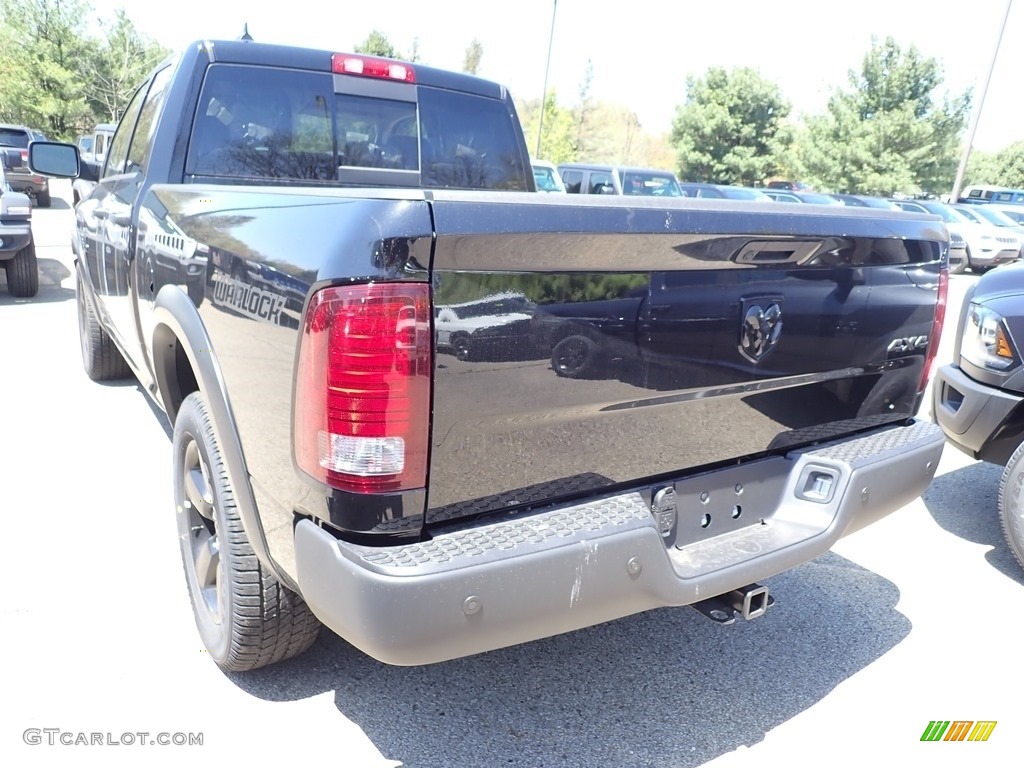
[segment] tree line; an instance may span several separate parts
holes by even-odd
[[[750,68],[710,68],[701,76],[688,76],[686,101],[677,107],[671,129],[666,135],[646,131],[631,108],[596,100],[592,94],[594,71],[589,61],[574,101],[562,101],[554,91],[547,93],[542,111],[539,98],[516,103],[531,153],[553,162],[594,162],[639,165],[673,170],[683,180],[759,187],[772,178],[802,180],[821,190],[888,196],[896,193],[937,196],[950,193],[961,155],[961,144],[971,109],[971,90],[958,94],[940,93],[944,75],[939,60],[924,56],[914,45],[904,48],[891,38],[873,40],[858,69],[849,71],[846,84],[834,89],[823,113],[797,117],[779,86]],[[972,152],[964,183],[987,183],[1024,187],[1024,141],[997,153]],[[376,30],[356,49],[381,55],[397,55],[384,34]],[[484,50],[476,39],[467,50],[463,70],[476,74]],[[541,113],[544,121],[538,149],[536,142]]]
[[[77,134],[90,132],[94,124],[116,122],[135,89],[153,67],[167,55],[168,51],[139,33],[125,13],[119,9],[112,20],[101,21],[99,36],[90,33],[86,24],[93,15],[89,4],[80,0],[0,0],[0,122],[23,124],[58,140],[73,140]]]
[[[661,134],[646,130],[630,107],[598,100],[593,95],[594,70],[589,62],[574,98],[563,100],[552,90],[546,96],[538,157],[555,162],[603,162],[672,169],[682,180],[757,186],[774,177],[803,180],[823,190],[884,195],[896,193],[940,195],[951,191],[971,104],[970,90],[959,94],[939,93],[943,80],[941,64],[912,46],[903,49],[893,38],[873,41],[858,70],[850,70],[846,84],[834,89],[823,113],[797,116],[780,88],[751,68],[709,68],[703,75],[687,77],[687,98],[677,108],[670,132]],[[0,121],[26,124],[56,139],[69,140],[100,122],[116,122],[138,82],[170,52],[138,32],[123,10],[101,24],[98,38],[86,29],[92,8],[83,0],[0,0]],[[1024,140],[996,153],[973,152],[964,182],[1024,187]],[[416,38],[403,53],[380,30],[374,30],[353,48],[356,52],[420,61],[419,42]],[[516,103],[529,148],[534,153],[541,115],[540,98]],[[476,75],[484,55],[483,45],[475,38],[465,49],[462,70]]]

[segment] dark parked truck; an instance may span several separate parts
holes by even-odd
[[[127,106],[94,190],[76,207],[79,320],[85,369],[95,379],[135,375],[173,424],[173,500],[186,576],[201,637],[225,669],[250,669],[295,655],[309,646],[322,623],[381,662],[404,665],[437,662],[562,633],[661,606],[693,605],[718,622],[762,615],[773,601],[762,581],[827,552],[839,538],[907,504],[930,483],[944,443],[938,427],[915,419],[943,322],[948,240],[941,221],[899,212],[654,198],[548,196],[536,193],[522,131],[507,91],[485,80],[389,60],[232,41],[197,43],[155,71]],[[34,168],[75,175],[74,147],[38,144],[31,155]]]
[[[1004,466],[999,488],[997,506],[1004,535],[1016,559],[1024,567],[1024,395],[1024,359],[1021,344],[1024,339],[1024,263],[1004,265],[985,274],[967,291],[957,326],[953,362],[938,369],[933,387],[933,415],[951,444],[973,458]]]

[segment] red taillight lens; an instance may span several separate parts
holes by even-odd
[[[947,268],[942,268],[939,273],[937,302],[924,367],[918,388],[919,393],[924,391],[931,377],[939,346],[946,313],[946,309],[948,289],[948,272]]]
[[[310,300],[300,344],[295,399],[294,446],[297,465],[307,474],[335,488],[364,493],[404,490],[426,486],[431,370],[430,300],[429,285],[420,283],[391,283],[335,287],[321,290]]]
[[[358,75],[394,80],[411,83],[416,83],[414,69],[406,64],[382,58],[358,55],[336,53],[332,55],[332,73]]]

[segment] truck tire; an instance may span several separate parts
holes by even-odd
[[[47,208],[51,207],[51,194],[49,190],[40,190],[36,196],[36,204],[38,207]]]
[[[80,272],[76,276],[76,297],[78,313],[78,321],[83,367],[88,377],[94,381],[110,381],[131,378],[133,373],[123,356],[101,324],[86,294]]]
[[[1013,453],[1007,463],[1001,477],[998,496],[998,509],[1002,531],[1012,553],[1020,565],[1024,568],[1024,442]]]
[[[38,293],[39,283],[38,265],[33,242],[31,242],[11,259],[7,261],[5,266],[8,289],[11,295],[18,298],[28,298],[33,297]]]
[[[248,671],[290,658],[307,650],[317,638],[320,625],[302,598],[281,584],[268,572],[256,556],[243,528],[205,403],[199,392],[187,395],[176,416],[173,435],[173,484],[179,540],[185,575],[200,636],[214,661],[225,671]]]
[[[574,379],[583,378],[591,374],[596,365],[598,346],[593,340],[585,336],[577,334],[566,337],[558,342],[552,350],[551,365],[557,375],[567,378]]]

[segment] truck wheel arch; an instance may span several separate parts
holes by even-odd
[[[151,347],[153,367],[161,401],[172,426],[182,402],[192,392],[200,392],[205,399],[213,429],[222,452],[224,463],[245,532],[257,557],[280,582],[297,592],[297,585],[272,558],[257,507],[222,373],[209,337],[195,305],[185,292],[175,285],[165,285],[155,297],[154,316],[155,321]]]

